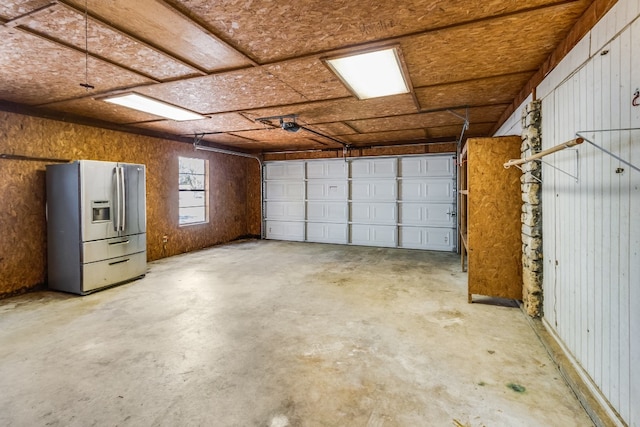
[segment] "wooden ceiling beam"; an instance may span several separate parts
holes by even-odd
[[[197,20],[193,17],[183,11],[182,8],[177,5],[173,2],[165,0],[156,0],[157,2],[162,4],[169,9],[178,14],[182,16],[205,33],[215,40],[229,49],[234,51],[243,57],[254,66],[262,65],[257,63],[254,59],[249,56],[236,47],[225,41],[215,34],[202,23]]]

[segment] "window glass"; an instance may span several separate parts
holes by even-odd
[[[179,224],[181,225],[208,222],[208,178],[207,173],[208,165],[208,161],[203,159],[179,157]]]

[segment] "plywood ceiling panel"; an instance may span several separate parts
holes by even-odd
[[[355,145],[359,145],[382,142],[397,141],[425,140],[427,135],[423,129],[413,129],[411,130],[406,130],[386,132],[345,135],[341,137],[346,140],[346,141]]]
[[[48,110],[73,114],[73,115],[106,121],[118,124],[125,124],[152,121],[161,119],[158,116],[126,108],[103,101],[96,100],[92,97],[88,96],[82,98],[66,101],[57,102],[46,105]]]
[[[252,108],[303,102],[306,101],[302,96],[271,74],[262,69],[256,68],[251,68],[230,72],[144,87],[139,89],[140,93],[204,114],[242,110]]]
[[[533,73],[529,72],[518,73],[470,81],[431,86],[422,88],[417,88],[415,92],[421,106],[425,110],[429,110],[465,106],[472,106],[508,103],[529,79]]]
[[[0,4],[0,17],[7,20],[11,20],[31,12],[42,8],[54,2],[51,0],[3,0]]]
[[[563,34],[547,31],[548,27],[560,26],[569,20],[577,20],[582,10],[579,3],[567,3],[548,9],[478,23],[453,29],[444,30],[413,37],[402,41],[402,49],[414,87],[438,84],[486,77],[503,73],[506,67],[513,72],[535,70],[553,48],[562,39]]]
[[[261,129],[263,125],[247,119],[239,113],[223,113],[214,115],[207,119],[178,122],[170,120],[164,120],[147,123],[142,123],[137,126],[141,127],[174,134],[196,134],[212,132],[225,132],[249,130]]]
[[[90,18],[86,23],[86,32],[89,37],[85,37],[85,17],[72,9],[67,8],[61,5],[56,5],[42,12],[24,24],[25,27],[44,35],[71,45],[83,51],[87,48],[91,53],[128,68],[142,73],[147,76],[160,80],[174,79],[180,77],[193,76],[199,74],[197,70],[184,64],[121,33],[111,29]]]
[[[341,146],[330,141],[321,141],[320,138],[297,138],[293,140],[284,142],[274,141],[259,141],[241,140],[239,137],[237,140],[230,142],[226,142],[223,138],[219,141],[210,141],[233,147],[245,151],[253,152],[274,151],[298,151],[303,150],[340,148]]]
[[[235,45],[261,63],[270,62],[298,56],[311,52],[319,52],[425,31],[431,29],[451,26],[461,21],[468,22],[554,3],[554,0],[485,0],[478,2],[459,0],[440,1],[436,0],[414,0],[398,2],[383,1],[351,0],[322,1],[311,0],[257,2],[244,0],[230,0],[214,3],[208,0],[175,0],[186,10],[203,21],[218,34],[234,41]]]
[[[471,128],[466,135],[487,136],[505,119],[508,109],[518,105],[539,79],[559,62],[561,56],[614,4],[616,0],[488,0],[476,3],[465,0],[398,0],[394,2],[374,2],[366,0],[281,0],[277,1],[227,0],[220,2],[205,0],[2,0],[0,7],[0,108],[84,123],[96,118],[95,124],[130,131],[132,126],[168,135],[211,133],[204,141],[252,150],[292,150],[322,147],[340,148],[340,144],[315,135],[289,134],[278,128],[268,131],[255,118],[294,114],[298,123],[322,134],[361,145],[420,143],[437,140],[455,141],[461,132],[462,120],[445,110],[454,110],[462,116],[469,107]],[[414,90],[409,94],[363,100],[356,99],[320,59],[391,44],[399,45]],[[92,99],[131,90],[213,117],[205,120],[179,123]],[[96,87],[89,92],[80,86],[84,82]]]
[[[283,142],[281,143],[291,142],[297,139],[306,139],[315,138],[315,135],[302,129],[297,132],[289,132],[279,128],[263,128],[265,129],[247,131],[233,132],[234,135],[258,141],[271,142]]]
[[[0,27],[0,37],[3,41],[0,45],[0,99],[27,104],[40,104],[84,95],[88,92],[80,84],[85,82],[85,55],[74,50],[70,50],[27,33],[17,28]],[[121,69],[113,65],[89,58],[88,65],[89,83],[95,87],[93,92],[98,93],[117,88],[152,83],[149,79]]]
[[[143,40],[153,41],[153,44],[164,49],[173,54],[209,72],[248,66],[252,63],[243,55],[219,40],[215,37],[162,2],[154,0],[138,0],[134,2],[127,0],[67,0],[66,2],[83,11],[86,3],[92,13],[116,27]]]
[[[321,61],[318,57],[307,58],[287,61],[265,67],[265,69],[276,76],[307,99],[311,101],[352,96],[351,94],[342,83]]]
[[[307,125],[312,129],[323,134],[336,136],[337,135],[345,135],[357,133],[358,132],[348,125],[342,122],[333,122],[331,123],[323,123],[321,124]]]
[[[218,144],[226,145],[245,149],[246,148],[255,147],[259,144],[263,144],[263,143],[245,138],[240,137],[229,133],[220,133],[218,134],[214,134],[204,135],[201,141],[205,141],[212,142]]]
[[[395,130],[434,127],[461,124],[464,122],[459,117],[447,111],[430,113],[423,113],[357,121],[351,121],[348,124],[361,133],[383,132]],[[506,104],[492,106],[469,108],[469,120],[472,122],[489,122],[497,120],[507,106]],[[464,117],[467,112],[463,109],[453,111]]]
[[[461,133],[462,125],[457,126],[446,126],[442,127],[430,128],[427,130],[429,138],[437,138],[452,137],[453,135],[453,140],[457,139]],[[470,124],[469,129],[465,132],[465,136],[474,136],[481,135],[485,134],[491,130],[492,123],[479,123],[475,124]]]
[[[389,116],[399,114],[408,114],[418,112],[411,95],[397,95],[388,97],[365,100],[358,100],[352,97],[336,100],[321,102],[314,102],[270,109],[247,110],[247,116],[255,118],[291,114],[298,114],[300,122],[304,124],[321,123]]]

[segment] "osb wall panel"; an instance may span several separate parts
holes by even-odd
[[[515,299],[522,299],[521,224],[521,207],[520,172],[517,168],[504,169],[503,164],[506,160],[520,157],[521,137],[504,137],[502,138],[472,138],[467,140],[468,204],[468,293]]]
[[[0,111],[0,153],[49,158],[106,160],[145,164],[147,168],[147,239],[148,261],[233,240],[242,236],[260,234],[260,179],[258,162],[250,159],[194,150],[192,145],[9,113]],[[0,228],[3,232],[0,247],[0,297],[34,287],[46,282],[45,166],[45,162],[0,159],[0,170],[2,178],[0,185]],[[210,161],[210,220],[209,224],[178,227],[178,156],[206,158]],[[161,238],[168,235],[168,243],[164,246]]]

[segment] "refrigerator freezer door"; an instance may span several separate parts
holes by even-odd
[[[123,256],[146,251],[146,232],[140,234],[100,240],[87,242],[82,243],[82,249],[83,263],[89,263]]]
[[[124,186],[122,191],[125,201],[123,208],[123,219],[124,229],[121,235],[132,235],[146,232],[146,200],[145,166],[137,164],[129,164],[121,163],[120,165],[124,178]]]
[[[81,216],[82,241],[89,241],[117,237],[118,233],[115,229],[116,214],[118,207],[116,196],[116,162],[84,161],[80,162],[80,191],[82,211]]]
[[[82,265],[83,280],[83,284],[81,293],[85,294],[98,289],[128,281],[146,274],[146,251],[138,253],[102,261],[85,264]]]

